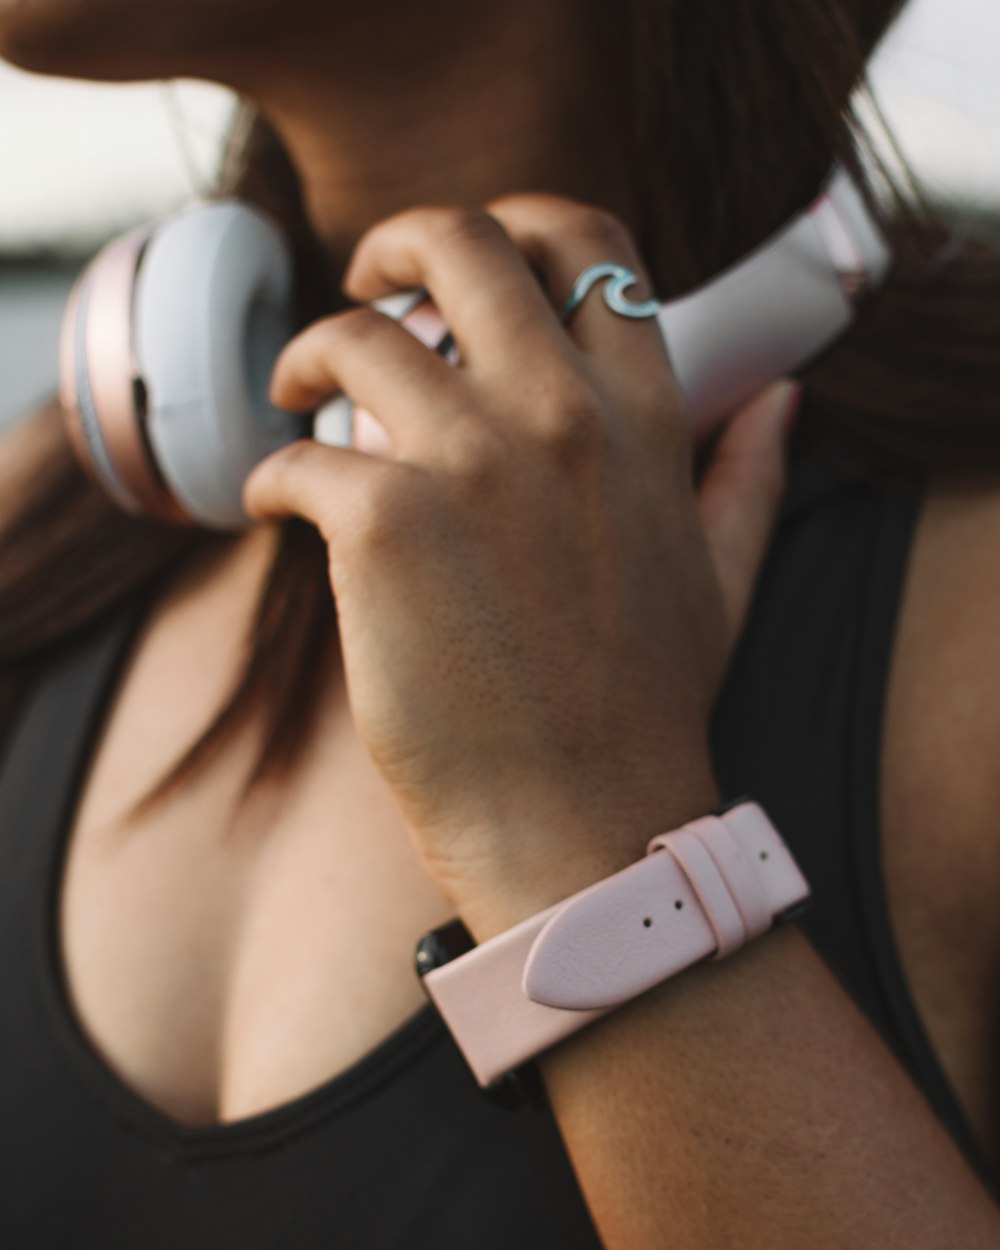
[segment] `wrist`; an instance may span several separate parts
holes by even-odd
[[[642,859],[649,838],[718,809],[722,800],[706,755],[663,768],[660,784],[619,790],[608,785],[596,797],[593,786],[562,789],[532,803],[512,804],[496,818],[478,843],[490,849],[463,865],[461,872],[451,871],[443,884],[464,924],[477,942],[482,943],[584,888]]]
[[[808,884],[764,810],[750,799],[742,799],[713,814],[703,814],[650,838],[644,855],[478,943],[459,918],[423,936],[414,952],[417,971],[486,1095],[514,1106],[538,1094],[537,1072],[527,1061],[606,1013],[698,962],[724,959],[775,926],[798,915],[809,896]]]

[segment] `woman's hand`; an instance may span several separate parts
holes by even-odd
[[[557,315],[579,271],[598,260],[623,262],[647,285],[628,292],[637,301],[652,293],[629,232],[604,211],[551,195],[517,194],[492,202],[485,211],[417,207],[380,222],[360,240],[343,284],[348,295],[363,303],[402,289],[426,288],[456,340],[460,363],[453,367],[387,316],[363,306],[325,319],[304,330],[282,353],[272,379],[272,399],[288,409],[308,409],[342,389],[378,418],[393,446],[387,458],[301,439],[273,454],[253,471],[243,492],[246,509],[261,520],[296,513],[316,525],[327,542],[350,704],[360,734],[402,808],[430,874],[458,907],[499,884],[525,893],[524,916],[544,905],[543,878],[555,863],[573,859],[614,871],[641,856],[648,836],[709,809],[716,802],[706,744],[708,719],[755,580],[782,488],[783,434],[795,395],[787,382],[771,389],[731,421],[696,494],[687,416],[656,321],[616,317],[592,291],[565,329]]]

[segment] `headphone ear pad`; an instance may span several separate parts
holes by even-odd
[[[255,209],[234,201],[222,201],[187,210],[159,227],[147,245],[135,284],[133,348],[147,398],[147,433],[161,476],[191,520],[212,529],[239,530],[253,524],[242,508],[241,488],[254,466],[279,447],[309,432],[309,416],[293,416],[274,407],[267,398],[267,386],[278,354],[294,333],[292,261],[288,247],[277,227]]]

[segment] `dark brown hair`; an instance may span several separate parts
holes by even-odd
[[[891,193],[876,206],[873,179],[862,166],[863,129],[847,103],[872,45],[897,7],[896,0],[732,0],[724,4],[665,0],[631,0],[626,34],[633,73],[626,134],[636,199],[644,208],[637,239],[662,297],[688,290],[755,246],[812,199],[836,155],[864,184],[896,252],[893,274],[848,333],[803,375],[813,418],[866,447],[874,460],[900,467],[975,474],[1000,470],[1000,434],[995,397],[1000,376],[1000,253],[934,221],[911,185],[905,197],[884,170],[878,178]],[[0,563],[0,732],[52,646],[134,593],[156,592],[191,560],[234,542],[226,536],[125,515],[109,504],[76,466],[55,404],[35,413],[6,438],[20,440],[18,480],[0,480],[2,559]],[[280,778],[308,734],[318,683],[311,680],[314,657],[337,626],[322,541],[312,527],[294,518],[280,524],[280,543],[257,607],[242,674],[215,719],[132,812],[136,817],[178,787],[215,753],[259,699],[268,708],[266,737],[243,794],[262,780]],[[270,211],[285,227],[296,255],[299,315],[303,324],[334,306],[319,248],[306,218],[295,171],[272,128],[245,106],[237,115],[223,163],[218,192],[237,195]]]

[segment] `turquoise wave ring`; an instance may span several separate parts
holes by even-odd
[[[600,262],[587,267],[578,277],[560,315],[561,324],[567,324],[572,314],[593,287],[604,278],[603,298],[607,307],[617,315],[633,318],[648,318],[656,316],[661,307],[660,301],[654,299],[639,303],[625,299],[624,291],[639,281],[637,275],[624,266],[611,262]]]

